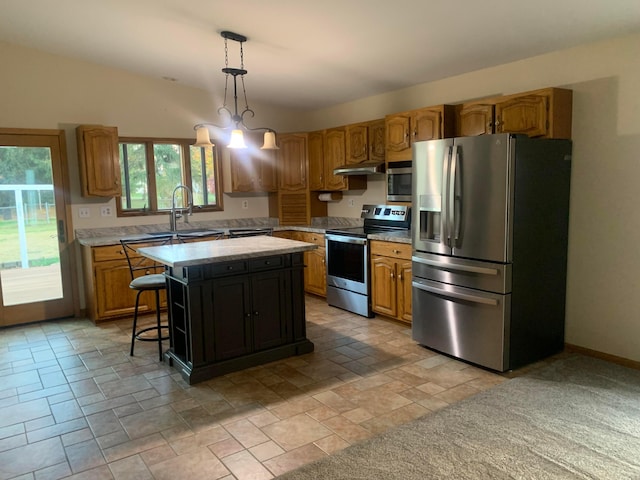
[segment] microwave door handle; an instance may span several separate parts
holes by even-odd
[[[423,291],[434,294],[457,299],[494,306],[498,306],[498,300],[459,292],[450,291],[413,281],[412,286]]]

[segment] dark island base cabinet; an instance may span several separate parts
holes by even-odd
[[[170,318],[171,344],[165,357],[171,365],[177,368],[187,383],[194,384],[220,375],[296,355],[312,352],[315,346],[306,337],[303,267],[303,253],[260,257],[239,261],[167,269]]]

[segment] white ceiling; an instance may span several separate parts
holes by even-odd
[[[118,68],[157,78],[172,77],[182,84],[218,92],[223,89],[224,43],[218,32],[227,29],[249,37],[244,46],[245,67],[248,71],[245,81],[249,100],[302,109],[315,109],[602,39],[640,31],[640,0],[225,0],[0,0],[0,41],[24,46]],[[230,42],[229,67],[239,67],[238,43]]]

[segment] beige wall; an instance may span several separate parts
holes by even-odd
[[[406,109],[552,86],[570,87],[574,92],[573,151],[567,314],[567,342],[640,362],[640,256],[636,249],[640,242],[640,214],[636,208],[640,162],[640,61],[640,34],[558,52],[421,85],[301,115],[256,105],[256,124],[267,124],[284,132],[301,128],[311,130],[376,118]],[[86,204],[98,215],[100,205],[79,197],[73,129],[81,123],[100,123],[118,126],[122,135],[174,136],[191,137],[193,123],[211,118],[220,102],[201,91],[0,43],[3,72],[0,76],[0,127],[63,128],[68,131],[69,160],[73,186],[74,222],[77,228],[105,222],[95,215],[83,224],[77,217],[77,207]],[[384,202],[384,180],[371,177],[366,191],[347,194],[342,201],[329,204],[329,215],[357,217],[361,204]],[[248,197],[250,209],[240,209],[241,198],[225,197],[225,211],[196,218],[233,218],[266,215],[266,197]],[[165,222],[164,217],[147,219],[149,223]]]

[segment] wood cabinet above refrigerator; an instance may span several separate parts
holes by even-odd
[[[516,133],[525,134],[532,137],[571,139],[572,109],[572,90],[556,88],[547,88],[512,95],[489,98],[457,105],[457,136],[473,136],[496,133]]]

